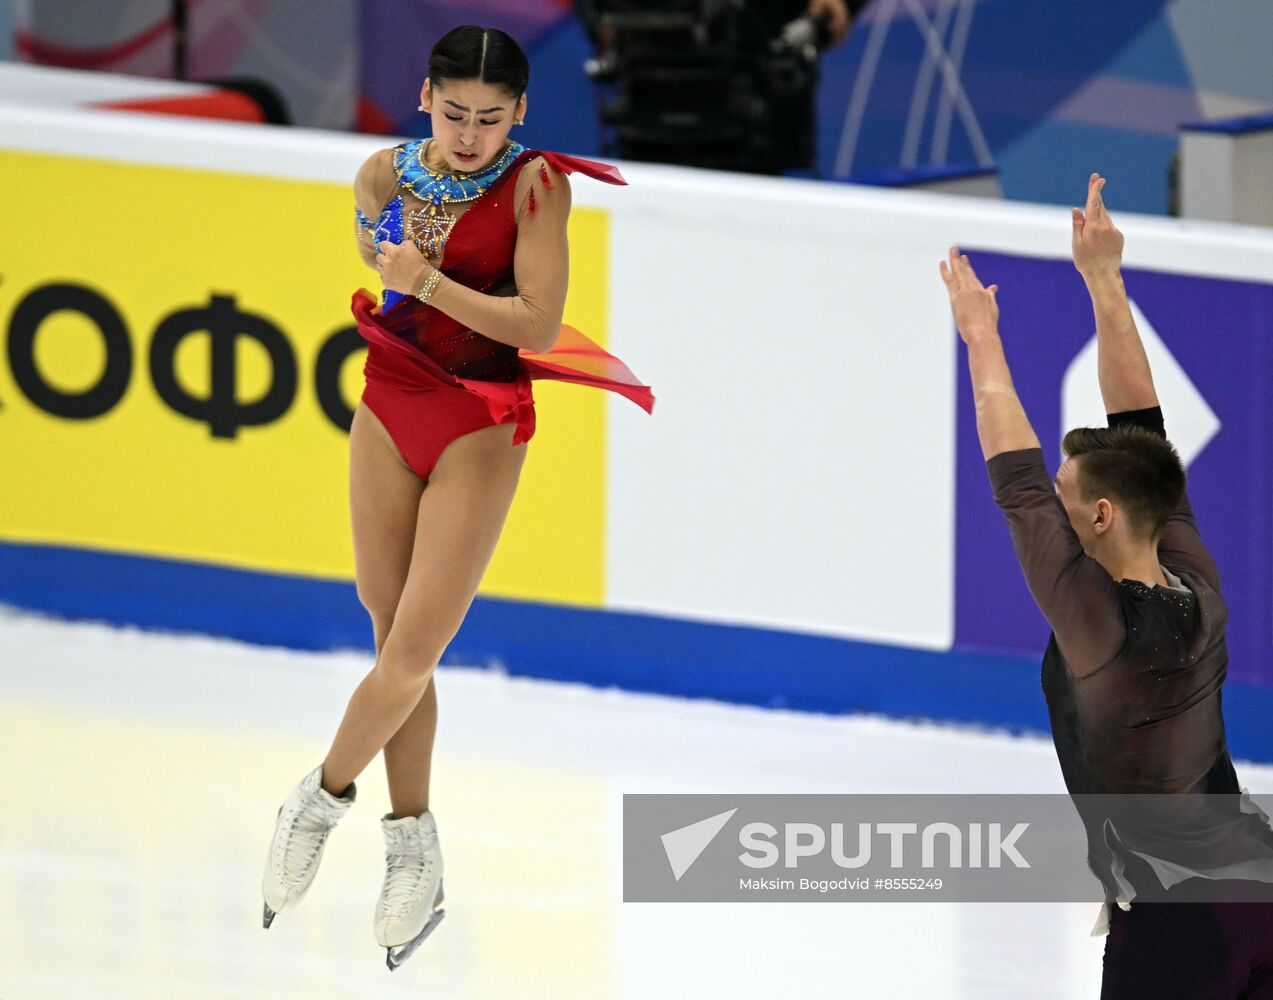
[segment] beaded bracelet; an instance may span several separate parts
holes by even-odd
[[[427,303],[435,292],[443,276],[442,272],[438,269],[434,268],[429,272],[415,297],[421,301]]]

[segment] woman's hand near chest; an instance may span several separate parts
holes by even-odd
[[[405,239],[400,245],[384,241],[380,242],[380,252],[377,256],[377,265],[385,288],[407,296],[415,295],[424,283],[424,279],[433,268],[415,243]]]

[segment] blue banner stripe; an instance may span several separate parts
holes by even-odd
[[[941,653],[772,630],[702,623],[654,616],[479,598],[445,657],[448,662],[498,669],[513,675],[769,707],[828,713],[860,712],[990,726],[1017,732],[1048,732],[1037,658],[969,650]],[[153,629],[212,634],[249,642],[312,650],[372,647],[370,623],[350,583],[79,549],[0,543],[0,602],[35,611]],[[1225,687],[1225,712],[1234,757],[1273,762],[1273,689],[1232,683]]]

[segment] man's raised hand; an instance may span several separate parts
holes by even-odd
[[[1103,203],[1101,192],[1106,180],[1094,172],[1090,177],[1085,211],[1074,207],[1072,211],[1072,247],[1075,266],[1084,277],[1105,273],[1113,273],[1119,271],[1124,243],[1123,234],[1115,227]]]
[[[949,262],[943,260],[938,267],[948,292],[953,316],[962,339],[967,343],[973,338],[980,335],[996,335],[999,310],[995,296],[998,290],[998,285],[983,286],[966,255],[961,255],[957,247],[951,246],[949,253]]]

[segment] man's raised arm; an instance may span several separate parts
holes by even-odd
[[[1072,209],[1073,232],[1072,243],[1074,263],[1086,283],[1093,305],[1097,332],[1099,381],[1106,412],[1114,413],[1152,408],[1158,405],[1148,360],[1130,309],[1120,269],[1124,239],[1122,233],[1115,227],[1104,206],[1101,193],[1106,180],[1093,172],[1089,181],[1086,210]]]
[[[1041,447],[1016,393],[997,328],[999,311],[995,297],[998,286],[983,287],[967,257],[952,246],[948,262],[940,263],[940,271],[950,297],[952,311],[960,336],[968,347],[969,367],[975,403],[978,433],[984,456],[987,460],[1001,453]]]
[[[1134,413],[1159,406],[1148,359],[1130,310],[1120,271],[1123,237],[1111,221],[1100,196],[1105,182],[1098,174],[1091,174],[1086,211],[1073,210],[1073,251],[1075,265],[1085,280],[1092,299],[1097,328],[1099,381],[1107,414],[1125,414],[1110,424],[1130,422],[1163,434],[1161,416]],[[1219,590],[1219,575],[1214,560],[1199,534],[1187,495],[1165,525],[1158,547],[1161,558],[1191,568]]]
[[[1110,575],[1094,560],[1086,559],[1044,463],[1042,450],[1016,393],[997,329],[998,310],[995,299],[997,286],[983,287],[968,259],[952,247],[949,260],[940,267],[961,339],[967,344],[979,437],[997,504],[1005,516],[1020,565],[1034,599],[1056,634],[1057,641],[1072,671],[1083,675],[1107,663],[1126,638],[1119,631],[1121,610]]]

